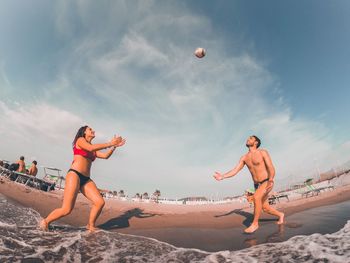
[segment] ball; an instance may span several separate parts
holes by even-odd
[[[196,49],[194,53],[196,57],[201,58],[203,58],[206,54],[206,50],[203,48],[200,47]]]

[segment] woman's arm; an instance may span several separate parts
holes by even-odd
[[[96,157],[102,159],[107,159],[112,155],[116,148],[115,146],[111,148],[106,152],[96,151]]]
[[[114,137],[111,141],[107,143],[97,144],[92,144],[86,141],[86,139],[82,137],[81,137],[77,140],[76,144],[78,147],[84,150],[91,152],[100,150],[108,148],[115,146],[119,143],[121,137]]]
[[[120,147],[124,145],[126,141],[125,139],[122,139],[120,143],[118,145],[114,146],[106,152],[104,152],[96,151],[96,157],[103,159],[108,159],[113,153],[117,147]]]

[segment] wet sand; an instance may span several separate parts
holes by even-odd
[[[253,208],[247,207],[242,209],[242,204],[237,202],[219,205],[173,205],[124,201],[113,199],[106,199],[106,204],[98,221],[100,227],[107,230],[150,237],[181,247],[191,247],[203,249],[208,251],[229,250],[238,249],[259,243],[285,240],[284,236],[290,238],[290,234],[306,234],[313,231],[330,231],[326,224],[311,231],[310,227],[318,224],[323,221],[317,218],[327,218],[322,215],[322,209],[331,209],[329,205],[338,204],[350,200],[350,185],[337,188],[314,197],[305,198],[288,202],[283,202],[273,206],[286,214],[286,224],[280,227],[275,224],[276,219],[263,213],[260,223],[260,228],[254,235],[246,235],[242,233],[245,227],[249,226],[252,219]],[[10,181],[5,178],[0,179],[0,193],[24,206],[31,207],[37,211],[44,217],[55,208],[62,204],[62,191],[43,192]],[[87,224],[90,207],[89,201],[79,193],[76,205],[71,214],[58,222],[77,226],[83,226]],[[333,219],[337,229],[332,228],[331,232],[340,229],[345,223],[347,218],[338,219],[337,214]],[[314,213],[314,208],[321,209],[315,219],[307,213]],[[311,226],[303,229],[299,226]],[[335,213],[339,214],[340,210]]]
[[[178,247],[195,248],[211,252],[227,250],[237,250],[268,242],[280,242],[285,241],[294,236],[299,235],[310,235],[316,233],[324,234],[333,233],[343,228],[347,221],[350,220],[350,215],[348,212],[350,208],[350,202],[346,201],[341,203],[313,208],[296,213],[287,216],[285,224],[281,225],[276,225],[275,220],[271,220],[264,216],[259,222],[260,227],[255,233],[248,235],[243,233],[243,229],[250,224],[250,220],[243,220],[241,227],[225,228],[205,228],[183,227],[143,229],[142,228],[134,229],[136,228],[121,229],[118,232],[149,237],[169,243]]]

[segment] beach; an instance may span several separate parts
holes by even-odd
[[[195,248],[207,251],[236,250],[267,242],[278,242],[286,240],[294,235],[318,233],[329,233],[339,230],[350,218],[345,215],[340,215],[342,211],[349,211],[341,206],[347,205],[350,198],[350,185],[337,187],[333,190],[323,192],[316,196],[289,201],[282,201],[274,206],[286,214],[286,223],[282,226],[275,225],[277,219],[263,213],[260,222],[260,229],[252,235],[244,235],[242,230],[250,224],[253,214],[253,207],[241,208],[242,204],[235,202],[224,204],[192,205],[180,205],[134,202],[115,199],[106,199],[106,204],[100,217],[96,223],[103,229],[124,234],[129,234],[148,237],[163,241],[178,247]],[[0,193],[13,202],[19,205],[32,208],[40,213],[42,217],[46,216],[52,209],[61,205],[62,199],[62,191],[58,190],[48,192],[44,192],[1,178],[0,187]],[[73,213],[58,222],[81,228],[87,224],[90,206],[89,201],[79,193]],[[332,204],[341,207],[334,213],[333,223],[328,225],[323,224],[328,213],[322,214],[323,209],[332,209]],[[312,217],[313,212],[317,214],[316,219]]]

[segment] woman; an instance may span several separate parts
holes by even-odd
[[[94,231],[97,229],[95,225],[97,219],[101,212],[105,202],[95,184],[90,178],[91,163],[97,158],[107,159],[111,156],[116,148],[124,145],[126,140],[121,137],[114,136],[110,142],[101,144],[91,144],[91,142],[95,137],[95,131],[87,126],[83,126],[78,131],[73,142],[73,148],[74,158],[71,167],[67,173],[62,207],[54,210],[44,219],[40,223],[40,229],[47,230],[50,223],[60,218],[70,214],[75,204],[76,198],[80,190],[82,194],[92,202],[92,206],[87,227],[88,231]],[[106,149],[111,148],[106,152],[101,152],[100,150]]]

